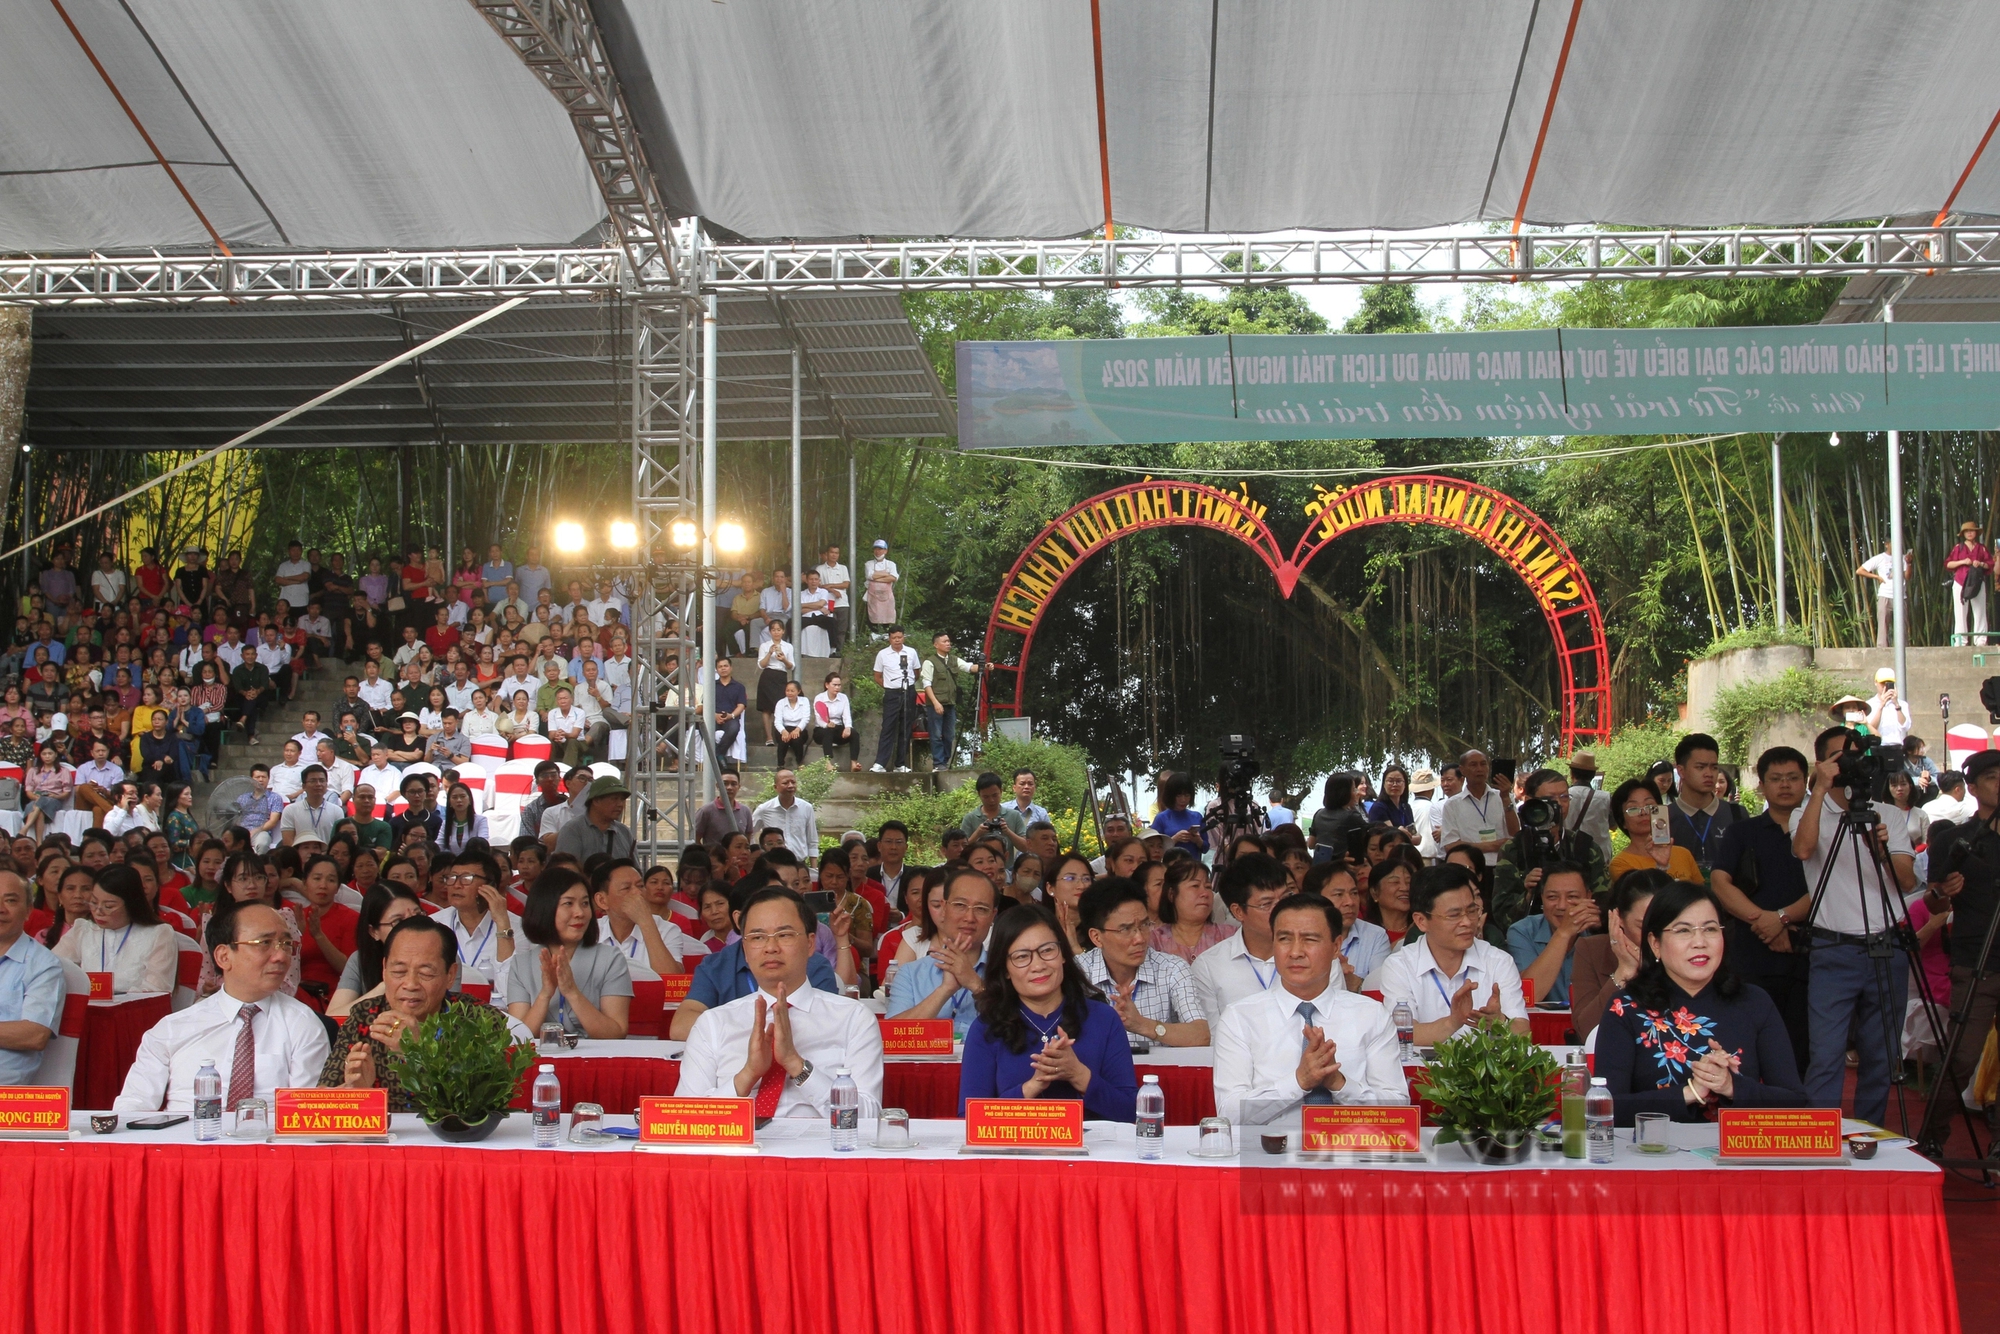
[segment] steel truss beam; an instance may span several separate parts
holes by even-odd
[[[70,258],[0,257],[0,302],[48,306],[123,304],[195,305],[301,301],[383,302],[428,298],[504,298],[521,295],[586,296],[619,292],[624,256],[618,249],[556,248],[552,249],[295,255],[88,257]]]
[[[1931,228],[1754,228],[1700,231],[1622,231],[1420,236],[1045,241],[960,241],[713,246],[706,252],[712,266],[703,283],[715,290],[794,291],[988,289],[1030,290],[1069,287],[1169,287],[1187,284],[1242,286],[1403,282],[1500,282],[1604,279],[2000,272],[2000,227],[1951,225]]]
[[[628,784],[639,799],[632,814],[638,845],[652,861],[694,842],[694,820],[701,803],[693,743],[696,737],[694,608],[700,572],[671,540],[675,520],[695,520],[700,330],[699,303],[679,296],[635,301],[631,366],[632,406],[632,494],[641,550],[653,559],[638,567],[632,594],[634,627],[632,701],[627,762]],[[671,704],[651,708],[668,691]],[[669,654],[680,660],[670,671],[665,664]]]
[[[469,0],[564,105],[608,209],[610,221],[640,283],[675,282],[677,271],[671,222],[587,0]]]

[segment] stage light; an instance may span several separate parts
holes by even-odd
[[[1839,434],[1837,432],[1829,434],[1829,445],[1837,448],[1841,443]]]
[[[612,547],[621,550],[631,550],[638,546],[638,532],[635,524],[627,520],[613,520],[609,526],[609,542]]]
[[[731,522],[723,522],[718,527],[716,537],[717,548],[721,553],[733,555],[742,553],[747,548],[747,536],[742,525]]]
[[[586,539],[583,527],[575,522],[566,521],[556,524],[554,531],[555,548],[566,554],[580,553],[585,549]]]
[[[675,520],[670,527],[670,540],[673,546],[684,550],[691,549],[697,544],[699,536],[696,524],[688,520]]]

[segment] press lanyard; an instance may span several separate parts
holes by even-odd
[[[112,952],[110,959],[113,963],[120,958],[134,924],[128,923],[120,939],[120,944],[116,951]],[[100,971],[109,971],[105,954],[105,942],[109,932],[102,932],[100,936]]]
[[[1483,824],[1488,818],[1485,812],[1486,805],[1495,793],[1490,787],[1487,792],[1478,798],[1473,798],[1469,791],[1465,794],[1469,804],[1474,804],[1479,813],[1479,818],[1482,823],[1482,827],[1487,827]]]
[[[465,961],[468,966],[477,966],[477,962],[484,948],[491,940],[497,926],[496,921],[490,913],[486,932],[476,942],[469,946],[465,956]]]
[[[1261,991],[1268,991],[1276,979],[1278,970],[1274,959],[1271,965],[1271,976],[1267,979],[1259,968],[1254,957],[1247,953],[1242,956],[1251,969]]]
[[[1448,994],[1437,970],[1432,969],[1429,973],[1435,987],[1449,1010],[1452,1004],[1452,997]],[[1454,983],[1459,979],[1454,978]]]

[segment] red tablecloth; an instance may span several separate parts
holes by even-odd
[[[570,1111],[576,1102],[598,1102],[608,1114],[625,1115],[636,1113],[640,1096],[671,1096],[677,1088],[680,1062],[656,1058],[576,1056],[554,1060],[561,1091],[562,1110]],[[527,1110],[535,1068],[531,1066],[512,1105],[515,1110]]]
[[[86,1007],[84,1031],[79,1042],[71,1105],[79,1109],[104,1110],[111,1107],[136,1056],[138,1046],[145,1032],[171,1011],[171,995],[164,995],[108,1004],[92,1004]]]
[[[1957,1310],[1937,1174],[1852,1170],[1342,1172],[946,1158],[724,1158],[451,1149],[416,1140],[386,1147],[15,1144],[0,1156],[0,1186],[24,1243],[0,1251],[0,1331],[242,1331],[494,1334],[879,1331],[1188,1334],[1342,1331],[1526,1334],[1610,1330],[1623,1334],[1819,1334],[1893,1326],[1901,1334],[1956,1334]],[[855,1237],[896,1239],[896,1264],[855,1263]],[[1773,1270],[1774,1237],[1793,1261]],[[117,1263],[70,1262],[82,1255],[117,1256]]]
[[[1573,1025],[1572,1013],[1568,1010],[1545,1010],[1536,1008],[1529,1011],[1532,1039],[1537,1045],[1550,1046],[1569,1045],[1576,1040],[1570,1036]]]

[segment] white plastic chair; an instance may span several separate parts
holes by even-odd
[[[515,759],[503,763],[494,771],[491,784],[496,802],[500,797],[513,796],[524,800],[535,790],[534,771],[541,761],[529,759]]]
[[[513,754],[516,762],[525,760],[538,762],[550,758],[552,754],[552,744],[546,736],[525,734],[515,738],[513,746]]]
[[[496,769],[509,759],[509,742],[497,734],[485,734],[473,739],[471,743],[471,754],[474,761],[491,769]]]
[[[175,1011],[185,1009],[196,1001],[202,961],[206,952],[201,944],[184,936],[177,936],[178,951],[176,981],[169,1006]]]
[[[486,814],[489,844],[496,849],[502,848],[519,835],[520,807],[516,804],[508,808],[489,810]]]
[[[621,766],[604,761],[592,762],[589,767],[594,777],[606,777],[623,778],[623,770]]]

